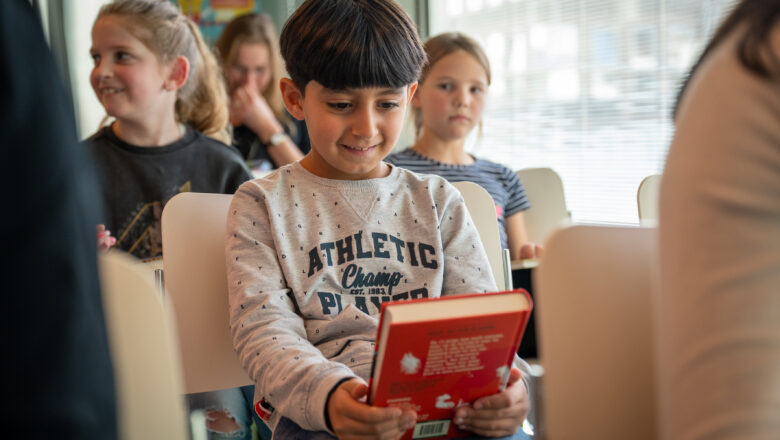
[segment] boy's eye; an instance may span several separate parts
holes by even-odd
[[[453,89],[452,84],[448,83],[443,83],[438,85],[439,88],[445,91],[449,91]]]
[[[483,92],[483,88],[481,87],[475,86],[471,88],[471,92],[474,93],[478,94]]]
[[[336,109],[334,110],[344,111],[350,109],[352,105],[350,103],[342,102],[335,102],[333,103],[328,103],[327,105],[331,108]]]
[[[380,103],[380,107],[385,110],[391,110],[399,107],[400,106],[398,102],[390,101],[388,102],[384,102]]]
[[[100,55],[96,54],[90,54],[92,61],[93,59],[93,64],[95,65],[99,64],[101,58]]]

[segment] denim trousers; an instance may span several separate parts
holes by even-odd
[[[223,411],[235,420],[239,430],[232,432],[219,432],[207,428],[208,440],[252,440],[252,431],[251,426],[254,421],[261,440],[270,440],[271,432],[265,423],[260,420],[253,408],[254,386],[249,385],[241,387],[208,392],[189,394],[187,398],[190,410],[217,411]]]

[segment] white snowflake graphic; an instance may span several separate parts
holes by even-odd
[[[435,407],[441,409],[449,409],[455,407],[455,403],[451,400],[451,396],[448,394],[444,394],[439,396],[438,396],[436,400]]]
[[[405,353],[401,361],[401,371],[406,374],[416,374],[420,367],[421,361],[411,353]]]

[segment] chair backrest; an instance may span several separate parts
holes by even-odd
[[[224,252],[227,214],[232,195],[196,193],[187,192],[176,195],[165,205],[162,216],[162,230],[164,278],[166,297],[170,298],[175,312],[179,335],[186,393],[202,392],[235,387],[251,384],[251,380],[242,367],[234,350],[229,328],[228,294]]]
[[[121,252],[101,253],[99,260],[102,294],[118,396],[118,418],[120,438],[127,440],[138,440],[154,438],[177,439],[188,439],[187,420],[182,393],[180,366],[176,336],[170,313],[166,311],[142,264]]]
[[[525,225],[529,240],[533,242],[543,244],[549,237],[552,232],[559,227],[568,225],[570,221],[570,214],[566,206],[563,184],[559,174],[550,168],[525,168],[517,171],[531,206],[524,214]]]
[[[501,246],[499,230],[494,201],[488,192],[480,186],[472,182],[454,182],[453,185],[461,192],[470,215],[475,224],[488,257],[491,268],[499,290],[503,290],[506,288],[503,258],[503,251]]]
[[[649,220],[653,221],[657,221],[658,217],[658,204],[661,175],[655,174],[646,177],[642,180],[638,188],[637,194],[638,214],[641,223]]]
[[[655,229],[635,227],[575,226],[558,231],[550,239],[535,274],[535,299],[538,304],[537,328],[540,338],[541,364],[544,368],[542,420],[546,437],[554,439],[596,438],[601,439],[656,439],[658,432],[653,357],[652,304]]]

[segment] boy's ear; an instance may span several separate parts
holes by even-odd
[[[299,89],[291,79],[287,78],[282,78],[280,81],[280,87],[281,93],[285,106],[290,114],[298,120],[304,120],[303,102],[303,95]]]
[[[163,87],[167,90],[177,90],[185,84],[189,75],[190,69],[190,64],[187,58],[183,56],[177,56],[171,64],[171,70]]]
[[[409,86],[410,101],[413,108],[418,108],[421,106],[420,99],[419,95],[417,95],[418,87],[418,83],[413,83],[413,84]]]

